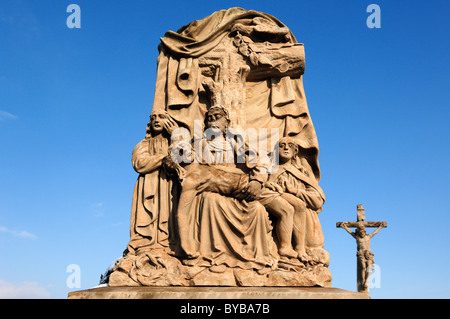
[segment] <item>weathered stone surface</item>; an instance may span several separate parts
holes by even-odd
[[[220,273],[215,273],[207,269],[201,272],[195,276],[189,281],[189,285],[196,286],[236,286],[236,282],[235,277],[233,273],[233,269],[227,268],[224,272]]]
[[[287,287],[241,287],[237,288],[229,287],[102,287],[85,290],[70,292],[67,297],[70,299],[369,299],[367,294],[334,288],[302,287],[295,288]]]
[[[170,287],[174,286],[273,287],[331,286],[329,255],[324,249],[324,237],[319,219],[326,196],[319,185],[320,177],[317,136],[307,106],[303,84],[305,65],[304,45],[298,42],[287,26],[269,14],[238,8],[218,11],[203,19],[192,22],[176,32],[168,31],[161,40],[154,99],[145,138],[137,144],[132,154],[132,166],[139,175],[133,192],[129,242],[122,258],[118,260],[107,281],[110,287],[133,286]]]
[[[299,272],[285,271],[274,271],[269,274],[266,286],[278,286],[305,287],[312,286],[331,287],[331,282],[332,278],[330,273],[328,269],[322,265],[305,268]]]
[[[298,261],[289,265],[286,262],[282,268],[266,269],[258,272],[251,269],[220,267],[190,266],[184,265],[175,258],[170,256],[165,256],[165,267],[161,267],[157,268],[149,262],[150,258],[146,255],[137,257],[129,256],[118,261],[115,267],[115,271],[110,275],[109,286],[113,287],[128,286],[240,286],[244,287],[255,286],[282,286],[299,287],[312,286],[331,287],[332,276],[328,269],[324,264],[318,263],[314,265],[306,266]],[[140,264],[142,268],[137,268]]]

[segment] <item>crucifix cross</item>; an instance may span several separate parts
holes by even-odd
[[[370,249],[370,239],[382,229],[388,226],[386,221],[377,222],[371,221],[365,221],[365,210],[362,204],[357,204],[357,222],[337,222],[335,227],[344,229],[357,240],[357,282],[358,292],[363,292],[368,293],[368,281],[369,275],[372,270],[374,262],[373,256],[374,256]],[[378,228],[370,234],[366,233],[366,228]],[[356,228],[355,232],[349,229],[351,227]]]
[[[361,227],[359,226],[369,227],[373,228],[381,226],[383,227],[387,227],[387,222],[385,221],[378,222],[370,221],[365,221],[365,210],[362,204],[358,204],[357,207],[357,221],[355,222],[350,221],[348,222],[338,222],[336,223],[336,227],[340,228],[344,228],[341,226],[345,223],[346,227]]]

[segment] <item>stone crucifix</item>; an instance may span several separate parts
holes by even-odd
[[[365,210],[362,204],[357,204],[357,222],[337,222],[335,227],[344,229],[356,239],[357,245],[357,284],[358,292],[368,293],[368,283],[369,275],[373,268],[374,260],[370,247],[370,239],[375,235],[383,228],[387,227],[387,221],[376,222],[370,221],[365,221]],[[377,228],[376,230],[369,234],[366,233],[366,227]],[[349,229],[350,226],[356,228],[355,232]]]

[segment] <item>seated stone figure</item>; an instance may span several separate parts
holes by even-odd
[[[176,171],[180,172],[181,188],[177,213],[177,223],[181,252],[180,257],[185,258],[184,263],[191,265],[209,266],[216,272],[224,271],[228,267],[237,267],[243,269],[254,269],[261,272],[276,268],[279,257],[272,235],[272,228],[265,208],[255,199],[267,178],[267,168],[261,162],[250,160],[258,157],[248,145],[237,143],[236,139],[230,138],[217,143],[218,139],[210,140],[205,138],[194,143],[194,148],[203,150],[192,154],[193,161],[182,168],[176,161],[167,161],[166,165]],[[227,111],[222,107],[210,107],[205,120],[205,127],[220,137],[225,132],[229,122]]]
[[[295,209],[294,217],[293,234],[294,247],[300,260],[305,261],[311,261],[312,258],[317,262],[327,263],[327,253],[322,249],[324,242],[321,227],[317,215],[325,201],[325,196],[321,188],[314,179],[309,177],[309,173],[305,168],[301,166],[299,147],[295,141],[289,137],[283,137],[279,141],[272,154],[273,159],[279,160],[276,170],[270,174],[268,180],[265,184],[268,189],[276,190],[282,194],[281,197],[291,204]],[[308,249],[309,254],[305,253]]]
[[[199,256],[198,252],[193,251],[189,244],[189,238],[184,238],[185,231],[192,203],[196,195],[202,192],[212,192],[238,199],[250,201],[257,200],[265,207],[267,211],[277,217],[276,231],[279,242],[278,252],[280,256],[296,258],[298,254],[292,248],[291,242],[293,227],[294,207],[275,190],[261,187],[267,178],[268,158],[264,167],[264,155],[259,156],[247,144],[243,144],[243,150],[246,155],[246,165],[250,168],[251,154],[256,162],[249,175],[239,172],[222,170],[212,163],[217,164],[218,158],[213,159],[209,156],[218,154],[217,150],[207,148],[212,145],[205,139],[204,150],[196,153],[196,163],[190,164],[188,169],[182,174],[181,191],[177,216],[180,233],[181,245],[188,257],[194,258]],[[221,107],[212,107],[206,115],[206,128],[216,128],[218,133],[225,135],[229,120],[225,109]],[[222,160],[227,164],[235,165],[235,156],[231,155]],[[228,142],[220,138],[220,144],[231,143],[235,139],[227,138]],[[255,181],[255,189],[250,188]],[[204,157],[199,159],[198,153]],[[229,148],[233,153],[235,149]],[[178,173],[181,168],[177,167]]]

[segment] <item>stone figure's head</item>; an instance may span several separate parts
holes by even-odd
[[[217,133],[222,132],[222,134],[225,134],[230,122],[228,111],[222,106],[213,106],[208,109],[205,115],[205,128],[213,130],[213,133]]]
[[[150,116],[150,121],[147,127],[147,134],[157,135],[163,132],[164,130],[164,126],[165,122],[169,119],[170,116],[166,111],[162,110],[153,110]]]
[[[358,226],[355,231],[356,236],[361,237],[359,238],[363,238],[365,237],[367,233],[366,234],[366,230],[364,226]]]
[[[292,138],[288,137],[283,137],[278,141],[276,150],[278,154],[280,164],[281,163],[285,163],[293,159],[298,153],[299,148],[298,147],[297,143]]]

